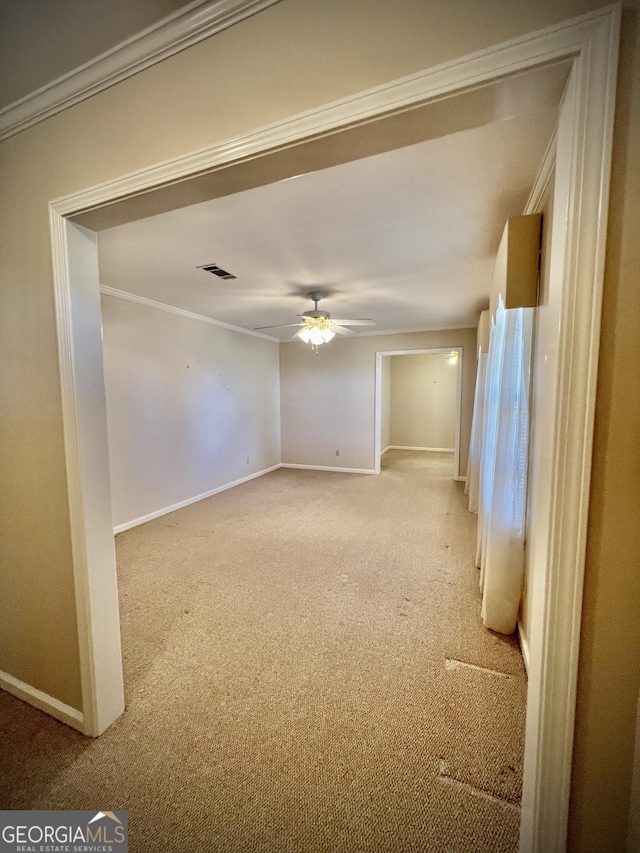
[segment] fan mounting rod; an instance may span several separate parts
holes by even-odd
[[[307,295],[314,303],[314,310],[306,311],[302,314],[302,317],[315,318],[317,319],[322,318],[329,318],[329,313],[318,309],[318,302],[325,296],[322,292],[314,291],[307,294]]]

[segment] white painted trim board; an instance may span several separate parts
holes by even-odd
[[[122,714],[125,708],[115,553],[112,528],[111,504],[99,286],[97,235],[55,214],[50,206],[54,292],[60,361],[63,426],[65,445],[72,554],[82,693],[83,733],[97,737]]]
[[[84,717],[82,712],[73,708],[38,689],[3,671],[0,671],[0,687],[17,698],[30,704],[75,729],[84,730]]]
[[[556,166],[556,160],[558,129],[557,123],[547,146],[542,162],[525,208],[525,214],[540,212],[540,206]],[[530,669],[530,654],[529,641],[520,619],[518,619],[517,625],[519,641],[525,669],[528,677]]]
[[[222,321],[183,309],[126,291],[121,290],[107,285],[101,285],[100,290],[103,294],[168,312],[181,316],[227,329],[282,344],[295,344],[300,342],[289,339],[285,340],[260,332],[226,323]],[[357,336],[379,336],[403,334],[412,334],[439,331],[459,330],[471,328],[467,325],[458,326],[454,325],[415,329],[370,331],[365,332],[359,331]]]
[[[639,691],[636,709],[636,718],[634,748],[631,793],[629,805],[628,830],[625,853],[640,853],[640,693]]]
[[[421,451],[430,452],[451,453],[455,453],[455,448],[426,447],[410,446],[389,445],[386,449],[381,455],[387,450],[392,449],[400,450]]]
[[[28,128],[177,53],[279,1],[275,0],[196,0],[123,42],[57,79],[30,93],[0,110],[0,141]]]
[[[467,323],[460,325],[440,325],[408,329],[373,330],[358,331],[360,337],[384,336],[406,334],[415,334],[427,332],[431,332],[469,329],[474,328]]]
[[[100,285],[100,292],[106,295],[167,312],[183,317],[255,337],[279,343],[280,339],[262,333],[233,325],[196,313],[179,308],[128,292],[105,285]]]
[[[560,115],[556,169],[556,192],[563,183],[567,189],[568,205],[561,221],[566,236],[561,255],[555,262],[553,244],[551,261],[559,275],[562,303],[554,340],[557,347],[545,397],[553,422],[550,452],[545,469],[549,476],[542,503],[548,520],[548,539],[544,554],[545,576],[535,592],[537,614],[529,628],[529,679],[520,838],[520,850],[535,853],[561,853],[566,847],[572,765],[579,651],[600,330],[620,25],[621,3],[594,12],[589,31],[579,38],[566,97]]]
[[[166,161],[52,201],[51,205],[60,216],[72,216],[114,201],[190,177],[213,168],[240,162],[268,151],[324,136],[432,102],[453,94],[557,60],[573,58],[589,40],[593,32],[620,4],[607,7],[419,72],[302,113],[290,119],[273,123],[243,136]]]
[[[288,463],[281,463],[280,467],[285,468],[308,470],[315,470],[342,473],[365,474],[376,474],[375,469],[366,469],[350,468],[330,466],[323,466]]]
[[[285,463],[279,463],[268,468],[218,487],[206,492],[145,515],[125,523],[115,526],[113,530],[114,534],[118,534],[175,511],[262,476],[282,468],[317,470],[341,473],[374,474],[374,469],[343,468],[327,466],[319,466]]]
[[[528,639],[523,629],[521,621],[519,619],[517,624],[520,647],[527,676],[529,675],[530,667],[530,651]]]
[[[130,521],[114,527],[114,535],[138,526],[152,520],[180,509],[257,478],[276,470],[283,466],[279,463],[275,465],[255,473],[220,486],[206,492],[179,502]]]

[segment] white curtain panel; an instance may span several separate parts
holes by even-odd
[[[483,625],[491,629],[508,635],[515,630],[522,588],[524,559],[525,509],[529,426],[529,403],[532,339],[534,308],[505,309],[500,301],[491,330],[489,352],[487,360],[482,428],[482,450],[479,473],[478,502],[478,545],[475,564],[481,568],[482,612]]]
[[[483,415],[488,354],[479,352],[471,433],[465,491],[469,498],[469,510],[478,514],[479,483],[483,436]]]
[[[505,322],[498,322],[504,319],[505,310],[500,300],[495,320],[491,318],[489,351],[487,359],[482,416],[482,444],[479,477],[476,565],[480,570],[480,590],[484,588],[484,574],[486,537],[485,532],[490,513],[496,450],[495,445],[499,390],[499,383],[504,345]]]

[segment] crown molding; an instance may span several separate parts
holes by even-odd
[[[229,27],[278,2],[273,0],[196,0],[188,5],[93,59],[0,110],[0,141],[20,132],[177,53]]]
[[[475,327],[469,325],[469,323],[458,325],[440,325],[425,327],[410,328],[360,332],[358,333],[360,337],[393,335],[404,334],[415,334],[436,332],[453,331],[471,329],[475,329]]]
[[[278,338],[255,331],[230,324],[199,314],[118,289],[105,285],[100,285],[100,292],[106,295],[125,300],[178,315],[188,319],[195,320],[236,332],[270,341],[280,343]]]
[[[471,326],[467,323],[460,325],[448,325],[399,329],[368,331],[360,331],[356,334],[359,338],[366,337],[378,337],[394,335],[415,334],[452,331],[467,330],[471,330],[475,331],[475,327]],[[280,340],[281,344],[294,343],[297,341],[288,339],[290,340]],[[343,340],[352,340],[355,338],[345,338]],[[450,350],[446,349],[447,353]]]
[[[120,200],[172,183],[191,178],[195,174],[240,162],[280,149],[341,131],[432,102],[437,99],[527,70],[531,66],[522,57],[542,39],[546,41],[540,61],[545,64],[563,60],[578,55],[594,29],[619,6],[614,5],[512,40],[501,46],[499,58],[495,54],[495,48],[489,48],[435,67],[429,68],[351,96],[317,107],[228,140],[144,168],[112,180],[51,201],[51,205],[56,213],[65,217],[78,215],[116,200]],[[496,58],[499,63],[499,73],[495,69]]]
[[[532,190],[524,210],[525,215],[538,212],[544,195],[550,182],[556,167],[558,131],[557,123],[548,144]]]
[[[295,343],[298,341],[289,339],[283,341],[280,338],[220,321],[213,318],[183,309],[145,297],[105,285],[100,285],[100,292],[105,295],[114,297],[171,313],[184,317],[231,330],[281,344]],[[474,327],[464,324],[412,329],[405,329],[359,332],[357,337],[365,337],[372,336],[377,337],[402,334],[415,334],[446,331],[467,330],[475,331]],[[450,352],[446,347],[443,351]]]

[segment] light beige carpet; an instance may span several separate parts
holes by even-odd
[[[475,517],[468,514],[461,484],[453,483],[450,455],[391,450],[379,477],[283,469],[117,536],[117,548],[127,700],[126,714],[101,738],[93,742],[4,693],[0,695],[1,776],[0,805],[4,808],[128,809],[133,853],[199,851],[233,853],[350,853],[517,850],[526,682],[517,642],[482,629],[479,617],[478,571],[474,568]]]

